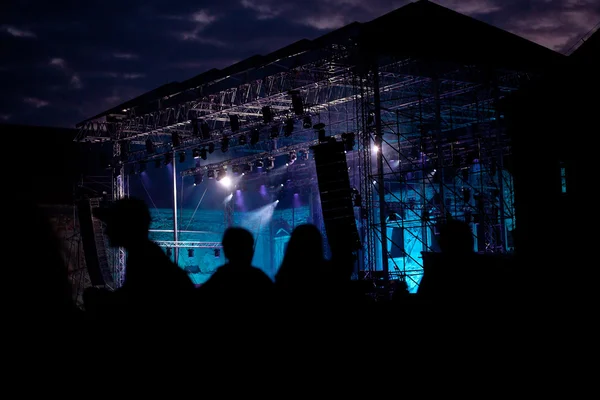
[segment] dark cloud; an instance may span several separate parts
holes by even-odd
[[[365,22],[408,3],[404,0],[391,1],[379,0],[241,0],[206,1],[112,0],[91,2],[25,0],[0,6],[0,45],[4,56],[0,64],[0,83],[5,94],[0,100],[0,122],[35,123],[44,125],[69,126],[127,100],[166,83],[183,80],[212,68],[222,68],[255,54],[265,54],[303,38],[314,38],[353,21]],[[505,29],[556,50],[565,51],[600,21],[600,3],[593,0],[438,0],[440,4]]]

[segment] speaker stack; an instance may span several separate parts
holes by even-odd
[[[344,144],[332,139],[328,142],[322,143],[313,147],[319,189],[323,219],[328,240],[333,257],[346,257],[350,253],[360,249],[361,245],[353,209],[352,195],[349,177]]]

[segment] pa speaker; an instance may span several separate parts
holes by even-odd
[[[344,144],[337,141],[330,141],[313,147],[323,217],[323,221],[331,250],[333,255],[357,250],[361,247],[355,218],[349,177]]]

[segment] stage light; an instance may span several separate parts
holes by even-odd
[[[146,161],[140,161],[138,168],[138,173],[142,173],[146,171]]]
[[[273,157],[268,157],[267,160],[266,169],[269,170],[274,168],[275,166],[275,158]]]
[[[269,106],[265,106],[260,110],[262,111],[263,119],[264,123],[267,124],[273,121],[273,117],[271,108]]]
[[[285,137],[289,137],[293,132],[294,128],[294,120],[292,119],[287,119],[285,123],[284,130],[284,135]]]
[[[223,186],[227,188],[231,187],[232,183],[231,178],[227,177],[229,176],[225,176],[219,180],[219,183]]]
[[[241,135],[238,140],[238,144],[241,145],[245,145],[247,143],[247,139],[246,135]]]
[[[167,247],[166,250],[166,255],[169,257],[173,256],[172,255],[172,249],[169,247]]]
[[[300,160],[301,160],[305,161],[309,159],[309,152],[306,150],[302,150],[299,152],[299,156]]]
[[[202,139],[207,140],[211,138],[210,129],[209,125],[204,121],[202,121],[200,125],[200,130],[202,134]]]
[[[210,179],[214,179],[215,177],[215,170],[211,170],[213,169],[207,171],[207,178]]]
[[[215,144],[211,142],[211,143],[208,144],[208,153],[211,154],[214,152],[215,148]]]
[[[192,132],[194,136],[198,136],[199,134],[198,120],[197,118],[193,118],[190,120],[190,124],[192,127]]]
[[[198,149],[194,149],[193,152],[193,158],[195,159],[199,159],[200,157],[200,150]]]
[[[172,138],[172,145],[175,149],[175,147],[179,147],[181,144],[180,138],[178,133],[177,132],[173,132],[171,136]]]
[[[196,173],[194,176],[194,186],[196,186],[203,182],[203,174],[201,173]]]
[[[154,154],[155,150],[154,144],[150,138],[149,137],[146,141],[146,152],[149,154]]]
[[[202,148],[199,153],[201,158],[204,160],[208,159],[207,158],[207,150],[206,148]]]
[[[222,169],[216,171],[216,180],[219,181],[225,177],[226,177],[227,173],[226,170]]]
[[[214,256],[215,258],[219,258],[220,256],[220,249],[216,248],[214,250]]]
[[[260,133],[258,129],[254,128],[251,132],[250,144],[253,145],[257,144],[260,138]]]
[[[296,115],[300,115],[304,114],[304,108],[302,99],[298,93],[294,93],[293,95],[292,93],[292,108],[293,110]]]
[[[170,164],[173,158],[173,154],[172,153],[168,153],[164,155],[164,164],[166,165]]]
[[[231,131],[234,132],[238,131],[240,128],[239,119],[238,115],[231,115],[229,116],[230,120],[230,123]]]
[[[256,163],[256,167],[259,168],[263,168],[264,166],[264,162],[261,160],[257,160]]]
[[[297,158],[297,155],[295,151],[290,151],[288,155],[288,164],[290,164],[294,163]]]
[[[279,137],[279,126],[272,126],[270,132],[270,137],[271,139],[275,139],[275,138]]]
[[[188,250],[187,248],[188,253],[188,257],[190,258],[194,257],[194,250],[193,248],[189,248]]]
[[[221,144],[221,148],[222,152],[227,152],[229,148],[229,138],[226,136],[225,135],[222,139]]]
[[[179,155],[179,162],[181,163],[185,162],[186,158],[186,153],[184,152],[180,152]]]
[[[251,163],[247,163],[249,164],[245,164],[244,167],[243,172],[252,172],[253,168],[253,164]]]
[[[303,120],[303,128],[306,129],[310,129],[312,126],[312,120],[310,116],[306,116]]]

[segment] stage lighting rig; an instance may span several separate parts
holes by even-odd
[[[202,150],[198,149],[194,149],[192,153],[193,154],[193,158],[195,159],[199,159],[200,157],[200,151]]]

